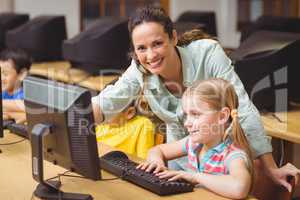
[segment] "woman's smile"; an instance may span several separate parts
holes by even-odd
[[[149,68],[155,69],[160,67],[164,59],[163,58],[159,58],[161,59],[158,59],[154,61],[147,62],[147,63],[149,66]]]

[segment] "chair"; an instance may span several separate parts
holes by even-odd
[[[205,29],[207,33],[213,36],[217,36],[216,20],[215,13],[210,11],[187,11],[180,15],[176,21],[177,22],[193,22],[206,25],[205,26]]]
[[[254,163],[255,178],[253,186],[254,186],[251,195],[260,200],[292,200],[293,191],[295,186],[295,181],[294,177],[290,176],[288,182],[292,184],[292,192],[288,192],[288,190],[283,187],[283,186],[275,184],[264,172],[264,170],[262,164],[259,160],[255,160]]]

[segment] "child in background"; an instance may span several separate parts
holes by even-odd
[[[19,49],[6,49],[1,52],[0,55],[1,78],[2,84],[3,113],[3,119],[14,119],[18,123],[24,122],[26,119],[24,103],[23,99],[24,99],[22,84],[23,79],[25,78],[29,69],[31,65],[31,60],[29,56],[23,51]]]
[[[183,111],[186,113],[186,119],[184,125],[189,133],[187,137],[178,141],[171,143],[159,145],[150,150],[145,163],[140,164],[137,168],[145,170],[149,172],[151,171],[161,178],[166,178],[170,181],[179,179],[183,179],[194,184],[199,184],[218,194],[229,198],[240,199],[247,197],[251,187],[253,166],[249,146],[238,119],[238,98],[232,85],[228,82],[222,79],[208,79],[203,81],[195,83],[184,92],[182,100]],[[172,171],[166,169],[165,161],[180,157],[188,154],[188,167],[192,172],[182,171]],[[231,133],[225,130],[232,124],[232,129]]]
[[[138,115],[134,103],[133,103],[127,107],[127,108],[112,119],[107,123],[96,126],[96,131],[97,141],[101,142],[125,152],[145,159],[147,155],[149,149],[154,146],[154,139],[155,127],[151,120],[144,116]]]

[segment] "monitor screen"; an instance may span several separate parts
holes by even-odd
[[[23,82],[24,89],[25,107],[28,125],[28,129],[31,141],[32,148],[33,176],[37,181],[42,181],[36,177],[42,173],[43,169],[37,169],[35,161],[38,161],[40,158],[37,151],[38,145],[42,146],[41,154],[43,158],[55,164],[75,172],[93,180],[97,180],[101,179],[100,172],[97,143],[94,128],[94,121],[91,102],[91,95],[88,90],[80,87],[29,76]],[[42,138],[42,145],[37,143],[34,138],[36,133],[41,130],[37,128],[41,126],[49,126],[49,133]]]

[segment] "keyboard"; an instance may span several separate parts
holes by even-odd
[[[2,125],[3,129],[6,129],[9,124],[15,123],[15,121],[11,119],[7,120],[3,120]]]
[[[136,169],[137,163],[130,160],[125,153],[118,151],[113,151],[106,154],[100,158],[100,168],[117,176],[132,183],[142,187],[156,194],[161,195],[167,195],[188,192],[192,192],[194,187],[193,185],[187,182],[183,181],[169,181],[162,179],[160,179],[152,173],[140,169]]]
[[[30,138],[29,137],[27,129],[27,125],[22,124],[10,123],[12,124],[8,124],[7,127],[8,130],[13,133],[26,138]]]

